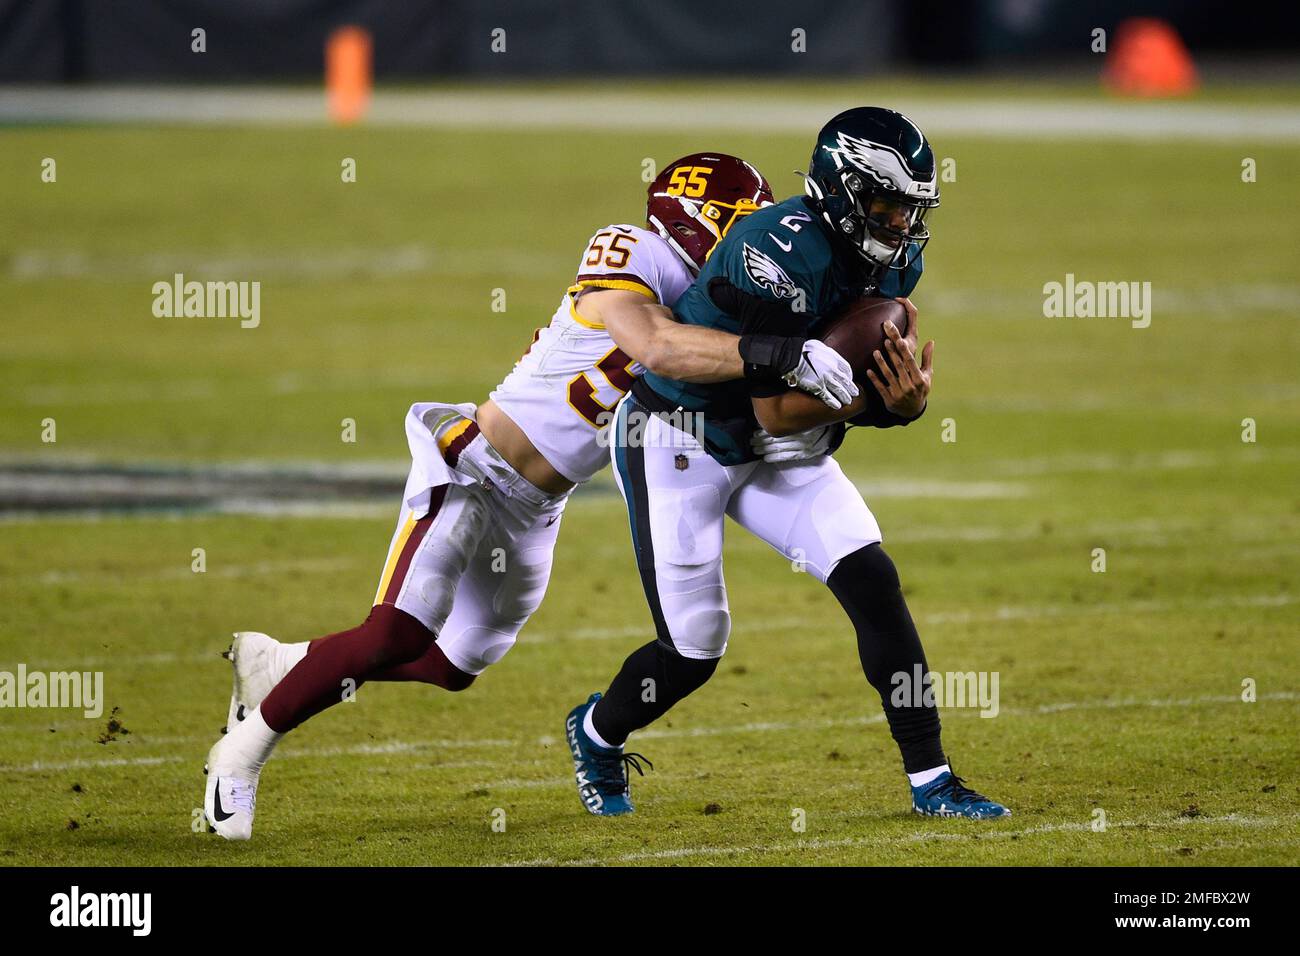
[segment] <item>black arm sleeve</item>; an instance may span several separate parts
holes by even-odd
[[[774,381],[797,369],[801,358],[804,339],[754,333],[740,335],[738,349],[744,364],[744,376],[751,381]]]
[[[734,285],[726,277],[720,276],[710,280],[708,290],[710,298],[718,308],[738,319],[742,333],[758,333],[803,338],[810,318],[806,313],[796,312],[794,308],[794,300],[770,300],[750,293]]]
[[[740,351],[751,397],[769,397],[790,390],[782,377],[797,368],[802,355],[806,317],[794,311],[791,304],[766,299],[738,288],[725,277],[716,277],[709,282],[709,297],[718,308],[737,319],[741,327]]]
[[[907,418],[895,414],[886,409],[882,408],[872,411],[863,412],[849,421],[850,425],[861,427],[886,428],[906,426],[922,417],[928,408],[928,401],[926,405],[915,417]]]

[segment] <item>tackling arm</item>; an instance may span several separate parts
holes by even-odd
[[[823,344],[794,337],[759,334],[736,335],[715,329],[676,322],[669,310],[627,290],[596,290],[582,295],[583,313],[588,320],[600,322],[623,351],[653,373],[683,382],[714,383],[744,378],[761,385],[787,378],[817,401],[838,409],[859,391],[852,381],[852,369],[843,358]]]
[[[719,330],[676,322],[669,309],[631,291],[599,289],[584,293],[581,298],[583,316],[589,320],[602,323],[620,349],[647,369],[666,378],[695,383],[713,383],[741,378],[744,374],[744,363],[739,349],[740,337]]]

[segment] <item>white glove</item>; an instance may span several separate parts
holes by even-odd
[[[859,393],[859,387],[854,383],[851,365],[837,352],[819,340],[809,339],[804,344],[800,361],[796,369],[786,375],[785,379],[788,384],[810,393],[834,410],[838,409],[851,402]]]
[[[810,459],[826,454],[832,440],[833,426],[822,426],[804,432],[782,437],[774,437],[761,428],[751,436],[751,449],[766,462],[783,462]]]

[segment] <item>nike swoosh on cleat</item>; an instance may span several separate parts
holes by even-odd
[[[220,796],[220,780],[218,780],[216,786],[214,794],[214,818],[216,822],[222,822],[234,816],[234,814],[225,812],[222,806]]]

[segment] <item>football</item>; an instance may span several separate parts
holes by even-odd
[[[907,315],[904,306],[893,298],[866,296],[852,303],[839,314],[830,319],[817,337],[835,350],[847,360],[853,369],[855,381],[866,398],[866,406],[863,411],[850,420],[851,424],[869,426],[881,424],[887,415],[883,401],[866,374],[869,369],[879,373],[873,354],[877,349],[886,354],[884,324],[892,321],[901,334],[907,331]]]

